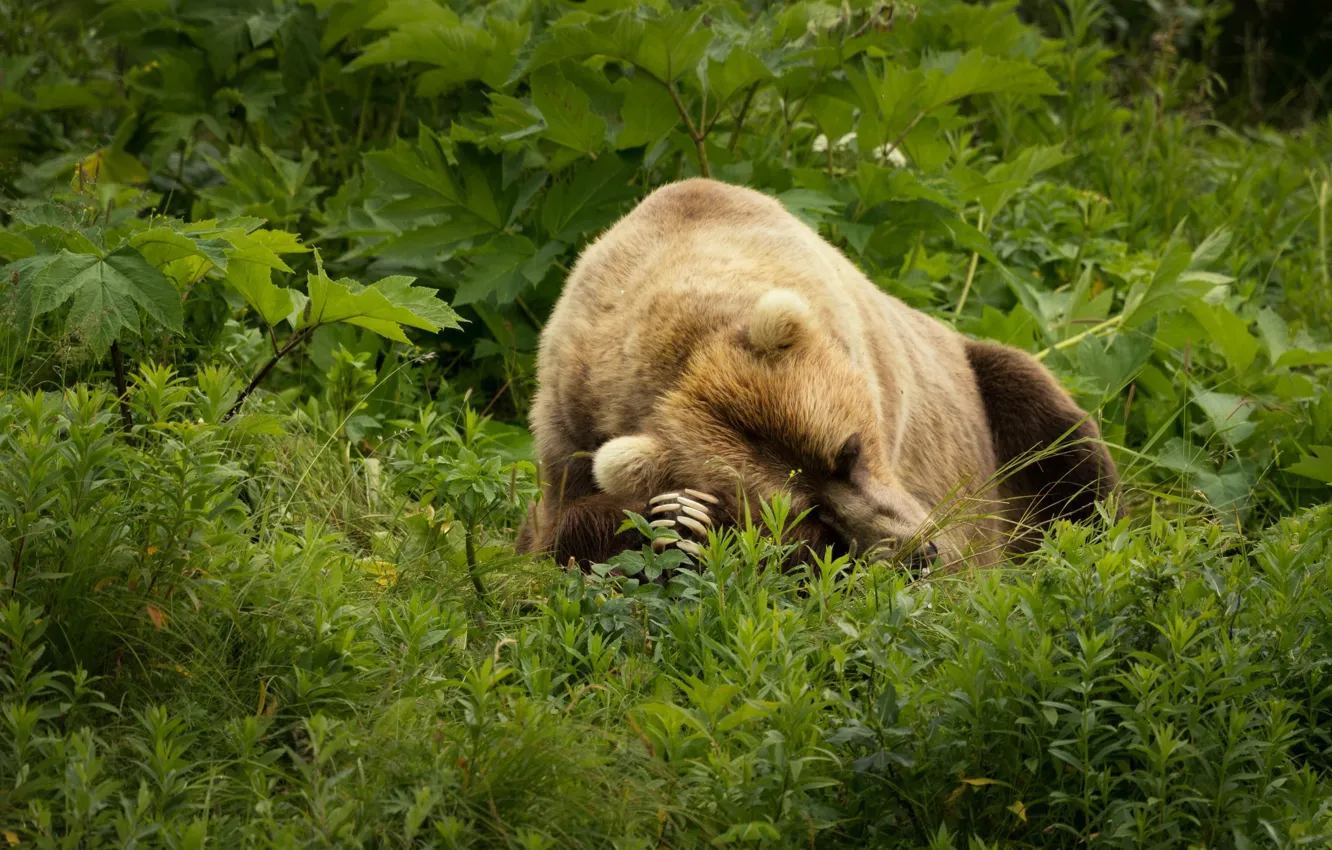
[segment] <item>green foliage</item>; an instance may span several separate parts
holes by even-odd
[[[1010,3],[550,3],[413,0],[0,1],[0,745],[0,839],[23,846],[479,846],[1294,847],[1327,843],[1332,529],[1332,285],[1329,278],[1332,123],[1285,133],[1218,123],[1210,69],[1168,49],[1190,33],[1215,46],[1226,5],[1147,4],[1130,38],[1117,34],[1117,5],[1070,0],[1037,11],[1049,31],[1024,24]],[[512,556],[512,531],[537,491],[525,416],[539,330],[578,251],[654,187],[700,173],[764,190],[846,252],[884,290],[970,335],[1001,340],[1035,353],[1095,412],[1127,483],[1128,521],[1056,530],[1030,559],[991,574],[910,583],[884,566],[825,559],[804,573],[780,575],[789,508],[778,498],[752,525],[712,539],[695,565],[680,552],[627,552],[583,577]]]
[[[461,456],[501,444],[480,416],[464,415],[452,430],[426,418],[421,431],[448,435],[403,446],[403,470],[440,469],[405,481],[411,502],[340,488],[359,476],[319,460],[316,434],[243,435],[244,417],[221,424],[223,375],[190,387],[165,372],[141,376],[144,426],[135,445],[116,435],[107,395],[19,398],[5,420],[7,480],[6,537],[19,517],[36,513],[0,624],[6,662],[0,684],[4,823],[25,843],[121,841],[128,834],[194,835],[230,845],[280,835],[283,842],[500,846],[520,835],[542,847],[752,842],[794,846],[955,846],[960,835],[1053,848],[1086,839],[1114,847],[1305,845],[1329,838],[1326,659],[1332,650],[1332,511],[1317,507],[1248,537],[1194,517],[1152,515],[1101,529],[1061,526],[1022,570],[913,583],[887,566],[828,561],[791,575],[778,571],[790,522],[780,503],[764,510],[763,525],[716,537],[701,559],[703,567],[640,583],[640,574],[491,571],[484,619],[477,619],[467,566],[403,544],[401,519],[343,534],[335,530],[340,501],[379,511],[417,510],[426,486],[444,489],[436,503],[463,512],[469,491],[490,505],[505,497],[468,478],[469,463],[408,462],[416,454]],[[301,472],[322,484],[297,497],[288,483]],[[249,481],[239,502],[224,483],[241,474]],[[64,443],[41,439],[43,426],[66,430]],[[37,445],[70,447],[34,458]]]

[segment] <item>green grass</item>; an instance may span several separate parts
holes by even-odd
[[[719,540],[710,566],[655,584],[493,558],[486,564],[487,599],[476,597],[455,541],[433,550],[413,536],[392,493],[368,503],[362,477],[302,433],[252,437],[235,425],[199,424],[191,402],[130,444],[114,434],[117,416],[105,394],[12,398],[0,406],[9,475],[29,476],[7,490],[61,505],[67,522],[40,535],[23,559],[29,571],[85,558],[77,575],[24,573],[25,595],[45,594],[43,607],[13,597],[4,610],[4,824],[27,846],[348,846],[685,847],[710,845],[959,847],[964,846],[1310,846],[1331,836],[1332,508],[1315,508],[1246,535],[1201,516],[1144,515],[1100,528],[1061,526],[1031,559],[1006,569],[910,583],[888,566],[822,562],[807,572],[780,573],[782,511],[767,514],[776,536],[750,529]],[[235,480],[255,507],[236,504]]]

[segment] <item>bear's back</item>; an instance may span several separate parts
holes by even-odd
[[[562,418],[563,429],[585,452],[616,436],[639,432],[660,397],[676,384],[691,354],[713,335],[733,333],[765,293],[778,288],[795,290],[809,302],[822,336],[845,351],[868,378],[870,396],[892,455],[886,460],[922,486],[936,486],[941,459],[955,459],[960,466],[984,467],[990,458],[976,455],[976,430],[984,430],[984,416],[960,336],[878,289],[849,260],[775,200],[755,191],[700,178],[660,187],[586,249],[574,267],[542,337],[538,368],[542,380],[532,414],[538,441],[552,416]]]

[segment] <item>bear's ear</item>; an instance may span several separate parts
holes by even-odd
[[[770,354],[790,348],[807,335],[811,314],[809,304],[800,294],[787,289],[775,289],[764,294],[756,304],[744,334],[746,344],[758,354]]]
[[[862,441],[859,433],[854,433],[844,442],[835,460],[833,472],[834,477],[845,480],[850,480],[860,465],[862,457]]]
[[[1110,498],[1119,491],[1117,470],[1094,420],[1082,410],[1049,370],[1027,353],[997,343],[967,340],[967,354],[984,405],[998,466],[1004,472],[1002,488],[1028,511],[1027,521],[1043,525],[1060,518],[1081,521],[1094,517],[1096,501]]]
[[[641,497],[646,498],[662,485],[664,477],[660,446],[651,436],[639,434],[615,438],[603,444],[593,455],[593,477],[602,491],[620,497]]]

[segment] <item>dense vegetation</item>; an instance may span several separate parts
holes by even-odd
[[[0,846],[861,847],[1304,847],[1332,839],[1332,281],[1332,122],[1304,99],[1284,130],[1218,121],[1246,116],[1206,65],[1226,4],[1140,3],[1129,39],[1115,7],[1091,0],[1044,4],[1037,30],[1009,3],[656,4],[402,0],[0,0]],[[715,539],[697,572],[636,552],[586,577],[512,554],[513,529],[537,487],[524,426],[539,327],[580,247],[657,184],[700,173],[766,190],[840,246],[885,289],[969,333],[1037,352],[1096,415],[1126,478],[1127,520],[1055,529],[1035,555],[1000,570],[911,581],[891,564],[829,560],[792,575],[775,570],[789,518],[779,498],[755,526]]]

